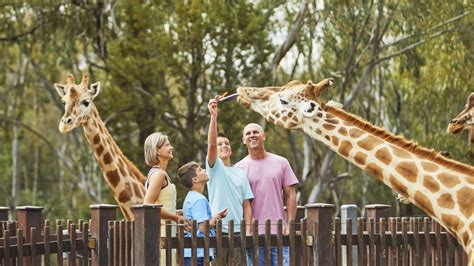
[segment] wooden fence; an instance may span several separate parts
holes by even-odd
[[[206,255],[210,249],[214,249],[216,265],[224,265],[222,250],[228,248],[230,256],[237,251],[245,259],[247,249],[254,249],[252,260],[258,266],[258,247],[265,248],[267,262],[270,248],[277,247],[278,261],[282,265],[282,248],[288,245],[290,254],[290,265],[467,265],[466,254],[454,239],[428,217],[388,217],[389,205],[366,205],[367,217],[357,217],[357,207],[342,208],[340,217],[333,218],[335,206],[328,204],[310,204],[298,208],[297,221],[289,221],[290,231],[289,235],[282,235],[283,225],[280,220],[277,224],[277,234],[270,234],[270,220],[265,221],[265,232],[258,233],[258,221],[253,221],[253,234],[247,235],[233,233],[237,227],[245,231],[244,221],[230,222],[228,235],[221,232],[222,224],[218,223],[215,237],[196,237],[195,232],[190,238],[185,238],[183,226],[168,224],[165,236],[160,236],[160,205],[142,205],[134,206],[136,217],[134,221],[116,221],[117,205],[91,205],[91,221],[78,220],[77,225],[70,220],[65,221],[57,220],[54,226],[48,221],[41,220],[41,207],[17,207],[17,221],[7,221],[8,208],[0,208],[0,265],[160,265],[171,265],[171,256],[175,252],[179,265],[183,264],[183,253],[185,248],[190,248],[194,255],[198,248],[203,248]],[[177,236],[171,236],[171,226],[177,226]],[[165,258],[161,258],[160,249],[165,250],[166,254]]]

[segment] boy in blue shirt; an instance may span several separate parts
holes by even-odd
[[[208,200],[203,194],[204,189],[209,178],[205,170],[200,167],[198,163],[194,162],[190,162],[182,166],[178,169],[178,177],[180,181],[185,187],[189,189],[183,204],[183,209],[184,217],[189,220],[196,220],[199,227],[191,230],[197,230],[197,237],[204,237],[205,228],[204,221],[209,219],[210,229],[210,236],[216,236],[215,229],[214,228],[218,221],[227,215],[227,209],[223,209],[213,216],[211,210]],[[204,249],[200,247],[197,251],[198,266],[203,265],[204,259]],[[185,249],[184,251],[185,265],[191,265],[191,249]],[[212,260],[213,257],[213,251],[212,249],[208,252]],[[185,237],[191,237],[191,232],[186,232]]]

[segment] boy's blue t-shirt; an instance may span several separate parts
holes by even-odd
[[[208,183],[209,200],[212,213],[216,213],[226,208],[227,208],[227,216],[222,219],[222,231],[226,233],[228,232],[228,220],[234,220],[234,232],[240,232],[240,223],[243,218],[243,201],[245,200],[254,198],[248,179],[244,171],[234,166],[225,166],[223,162],[220,158],[217,158],[212,168],[210,167],[206,159],[206,171],[209,175],[210,179]]]
[[[203,194],[193,191],[189,191],[187,194],[183,204],[183,213],[185,218],[191,220],[196,220],[198,225],[206,220],[210,220],[212,217],[211,209],[209,203],[207,199]],[[197,248],[197,257],[204,257],[204,248]],[[184,249],[184,257],[191,257],[192,255],[191,249],[187,248],[188,249]],[[196,227],[197,237],[202,237],[205,235]],[[210,228],[209,236],[215,236],[216,234],[214,228]],[[184,237],[191,237],[191,232],[186,232]],[[210,257],[213,257],[213,251],[211,248],[209,252]]]

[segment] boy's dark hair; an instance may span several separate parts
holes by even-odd
[[[227,135],[223,132],[218,132],[217,135],[217,137],[223,137],[229,139]]]
[[[197,176],[196,170],[199,166],[200,165],[196,162],[192,161],[181,166],[178,170],[178,178],[180,181],[186,188],[191,189],[193,185],[192,177],[193,178]]]

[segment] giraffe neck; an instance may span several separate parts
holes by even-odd
[[[145,189],[144,185],[145,181],[145,177],[137,168],[122,152],[106,128],[104,123],[100,117],[95,106],[92,105],[89,117],[83,125],[84,132],[87,139],[93,150],[107,184],[110,188],[115,199],[127,219],[132,219],[134,216],[130,205],[137,204],[142,204],[144,199]]]
[[[468,252],[473,249],[474,219],[474,168],[442,157],[436,153],[419,147],[401,138],[373,126],[359,118],[346,113],[343,110],[325,106],[312,118],[303,118],[302,127],[305,133],[320,141],[344,158],[384,183],[398,193],[407,197],[410,201],[428,214],[453,234]]]

